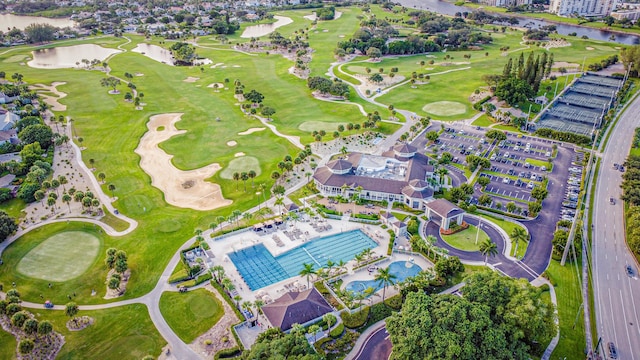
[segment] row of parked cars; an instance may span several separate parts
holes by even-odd
[[[567,182],[567,187],[565,191],[565,197],[563,203],[563,207],[562,220],[573,220],[573,216],[575,215],[575,210],[577,207],[578,199],[580,191],[582,172],[583,171],[582,167],[572,167],[568,169],[570,176]]]

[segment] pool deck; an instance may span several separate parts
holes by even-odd
[[[316,220],[301,214],[301,218],[307,217],[308,221],[287,221],[265,233],[264,231],[257,232],[250,230],[215,241],[211,239],[206,240],[210,246],[210,250],[214,255],[211,266],[221,265],[236,287],[237,294],[242,297],[243,301],[253,301],[259,298],[265,301],[277,299],[288,291],[305,290],[307,285],[307,279],[301,276],[296,276],[274,284],[267,286],[255,291],[250,290],[249,286],[242,280],[240,274],[233,263],[226,254],[261,243],[269,250],[273,256],[277,256],[285,252],[301,245],[305,242],[321,237],[357,229],[361,230],[380,245],[372,249],[375,255],[386,255],[387,247],[389,240],[389,234],[378,226],[339,220],[325,219]],[[284,234],[285,229],[290,232],[295,228],[299,229],[302,235],[299,240],[292,240]],[[331,225],[331,229],[320,232],[315,230],[312,226],[312,222]],[[352,260],[347,263],[347,268],[350,273],[356,261]],[[281,240],[281,246],[277,245],[274,234]],[[366,267],[363,272],[367,274]],[[321,220],[325,223],[317,222]]]

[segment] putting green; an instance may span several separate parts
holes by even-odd
[[[466,112],[466,107],[463,103],[448,101],[440,101],[425,105],[422,109],[426,112],[434,115],[441,116],[451,116],[463,114]]]
[[[96,258],[100,246],[100,242],[98,238],[90,234],[79,231],[70,231],[56,234],[46,240],[27,253],[20,261],[17,266],[17,271],[24,275],[34,278],[50,281],[54,281],[58,282],[65,281],[75,278],[81,275],[86,271]]]
[[[310,132],[324,130],[328,133],[333,133],[334,130],[335,132],[340,124],[346,127],[347,123],[335,122],[313,121],[306,121],[299,125],[298,128],[300,130]]]
[[[242,156],[234,159],[230,161],[228,165],[220,172],[220,176],[224,179],[233,179],[233,174],[236,172],[240,173],[245,172],[252,170],[256,172],[257,176],[261,174],[260,163],[258,159],[254,157],[250,156]]]

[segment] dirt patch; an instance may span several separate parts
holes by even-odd
[[[239,153],[235,153],[234,156],[235,157],[241,157],[247,155],[243,152],[237,152]]]
[[[361,74],[354,76],[362,82],[358,87],[362,93],[366,93],[368,89],[373,95],[377,89],[383,89],[398,83],[402,82],[406,78],[404,76],[398,75],[391,77],[385,74],[381,74],[383,81],[379,83],[375,83],[369,80],[370,75]]]
[[[231,147],[236,146],[237,144],[237,142],[232,140],[230,142],[229,140],[226,144]]]
[[[210,285],[206,285],[204,288],[213,293],[223,306],[224,314],[218,322],[205,333],[197,338],[189,345],[196,353],[205,355],[206,358],[212,358],[218,351],[236,346],[237,345],[236,341],[230,330],[231,326],[239,322],[239,320],[229,305],[215,289]]]
[[[188,77],[184,80],[182,81],[189,83],[193,83],[199,80],[201,78],[195,77]]]
[[[233,202],[224,198],[219,185],[204,180],[211,177],[220,169],[220,165],[216,163],[197,169],[186,171],[179,170],[171,162],[173,156],[166,153],[157,145],[176,135],[186,133],[186,131],[176,129],[175,123],[180,120],[182,113],[171,113],[152,116],[147,125],[149,131],[141,138],[140,143],[135,152],[141,156],[140,167],[152,178],[152,185],[163,192],[167,203],[179,207],[205,211],[229,205]],[[182,185],[193,180],[193,185],[187,188]],[[159,126],[164,126],[165,131],[156,131]]]
[[[126,287],[130,278],[131,274],[131,270],[127,270],[122,274],[120,274],[121,278],[120,285],[118,289],[112,289],[108,287],[108,282],[112,275],[116,273],[115,269],[111,269],[107,274],[105,284],[107,284],[106,289],[106,294],[103,299],[110,299],[117,298],[123,296],[126,291]]]
[[[554,48],[567,47],[571,46],[571,43],[567,41],[564,39],[552,39],[542,46],[542,47],[547,50]]]
[[[477,94],[474,93],[468,98],[470,102],[475,104],[477,102],[493,94],[487,89],[481,89],[481,91]]]
[[[66,324],[67,329],[71,331],[80,331],[90,326],[94,323],[94,319],[88,316],[80,316],[82,317],[77,317],[68,321]]]
[[[57,86],[66,84],[66,82],[54,82],[49,86],[42,84],[36,84],[29,87],[31,90],[35,90],[43,100],[47,104],[50,106],[52,111],[66,111],[67,106],[59,103],[59,100],[67,96],[67,94],[57,90]],[[43,91],[51,93],[56,97],[42,93]]]

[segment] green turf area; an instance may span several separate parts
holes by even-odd
[[[12,360],[16,359],[16,348],[17,344],[14,336],[0,328],[0,353],[3,359]]]
[[[529,158],[527,158],[525,162],[526,162],[534,166],[538,166],[539,167],[544,166],[548,169],[550,169],[550,165],[553,165],[548,162],[547,161]]]
[[[437,116],[441,116],[445,117],[458,115],[467,113],[467,107],[463,104],[458,102],[446,101],[440,101],[427,104],[428,105],[423,106],[422,110],[427,113]]]
[[[553,353],[551,358],[564,358],[571,359],[584,357],[585,338],[583,316],[581,311],[577,322],[575,320],[582,303],[582,296],[579,284],[580,272],[580,265],[569,262],[563,268],[557,261],[552,260],[546,272],[554,285],[558,302],[558,311],[560,330],[560,340]]]
[[[490,237],[483,231],[472,225],[468,225],[470,226],[466,229],[451,235],[442,235],[443,240],[451,246],[461,250],[468,251],[479,251],[479,245]],[[477,237],[477,243],[475,242]]]
[[[314,183],[309,183],[308,185],[304,186],[299,189],[288,195],[288,198],[295,202],[297,204],[301,206],[303,203],[301,199],[309,196],[318,193],[317,189],[312,184]]]
[[[485,114],[482,115],[471,124],[474,126],[478,126],[487,127],[495,123],[490,117]]]
[[[223,307],[219,300],[209,291],[205,289],[197,289],[186,293],[170,292],[166,292],[162,293],[160,301],[160,310],[163,316],[173,331],[186,343],[190,343],[218,322],[223,314]]]
[[[475,214],[490,221],[495,224],[501,228],[509,235],[512,233],[515,228],[524,228],[524,226],[514,223],[514,222],[501,219],[494,216],[483,214]],[[517,254],[515,254],[515,244],[512,244],[511,252],[510,256],[515,256],[518,258],[522,258],[525,254],[528,247],[528,242],[522,242],[518,245]]]
[[[66,281],[77,277],[83,274],[91,265],[95,261],[100,245],[100,240],[95,236],[89,233],[78,231],[71,231],[59,233],[47,239],[28,252],[20,261],[17,266],[17,271],[27,276],[47,281],[60,282]]]
[[[91,311],[80,311],[77,316],[88,316],[94,318],[94,324],[81,331],[70,331],[66,328],[66,324],[69,320],[64,311],[32,310],[36,318],[49,320],[53,323],[54,329],[62,334],[65,338],[65,344],[56,359],[62,360],[89,359],[99,358],[106,360],[138,360],[147,355],[151,355],[155,358],[159,356],[166,342],[157,331],[152,323],[145,305],[133,304],[110,309]]]
[[[15,198],[4,202],[0,204],[0,210],[4,211],[9,215],[15,218],[20,218],[24,216],[24,214],[22,211],[26,206],[25,202],[19,198]]]
[[[242,156],[235,159],[231,160],[227,166],[220,172],[220,177],[224,179],[233,179],[233,174],[236,172],[240,173],[244,172],[248,172],[253,169],[259,176],[261,172],[260,169],[260,164],[258,159],[252,156]]]

